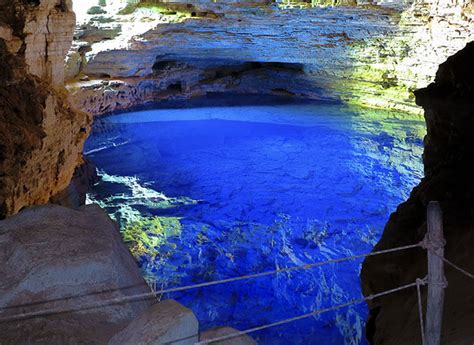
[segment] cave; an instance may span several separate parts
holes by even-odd
[[[349,344],[472,344],[474,340],[473,246],[474,206],[472,131],[474,127],[474,8],[471,0],[332,1],[262,0],[243,1],[45,0],[38,1],[0,0],[0,255],[0,344],[260,344],[264,345]],[[432,232],[441,228],[444,237],[435,241]]]

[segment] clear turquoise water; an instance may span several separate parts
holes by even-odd
[[[390,214],[403,201],[422,176],[421,152],[424,122],[401,113],[352,109],[336,104],[281,104],[271,106],[203,107],[187,109],[160,109],[114,115],[102,119],[86,145],[86,154],[97,166],[102,179],[90,194],[91,201],[100,202],[124,227],[134,220],[154,217],[171,220],[173,229],[162,234],[154,249],[158,255],[144,254],[138,260],[145,275],[155,277],[159,289],[232,277],[368,252],[377,241]],[[359,277],[361,260],[234,283],[169,294],[163,297],[176,299],[194,311],[202,329],[223,325],[244,329],[270,323],[341,303],[361,296]],[[261,344],[365,344],[364,327],[367,311],[366,305],[358,305],[251,334]]]

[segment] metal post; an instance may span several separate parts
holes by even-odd
[[[445,241],[443,235],[442,212],[439,203],[433,201],[429,203],[427,213],[427,231],[426,240],[428,248],[427,254],[428,256],[428,290],[427,299],[425,340],[427,345],[440,345],[441,341],[441,332],[444,298],[444,290],[446,286],[446,281],[444,273],[444,263],[441,257],[444,257],[444,251]]]

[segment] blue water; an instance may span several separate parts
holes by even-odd
[[[157,219],[164,231],[158,235],[145,225],[142,231],[156,242],[137,258],[145,276],[156,280],[158,288],[186,285],[326,260],[370,251],[379,238],[391,212],[403,201],[422,176],[421,152],[424,122],[402,113],[350,109],[338,104],[281,104],[270,106],[206,107],[187,109],[164,109],[128,113],[102,118],[86,146],[86,154],[97,166],[102,179],[89,196],[90,201],[100,203],[118,220],[123,231],[148,219]],[[201,329],[224,325],[244,329],[278,321],[362,297],[359,279],[360,260],[250,280],[165,295],[191,308],[199,319]],[[367,316],[367,305],[361,304],[251,334],[261,344],[365,344],[364,323]]]

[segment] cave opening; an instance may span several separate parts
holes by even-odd
[[[65,312],[45,325],[33,317],[24,323],[0,323],[0,343],[35,342],[57,332],[71,335],[72,343],[127,344],[148,337],[159,343],[175,331],[191,344],[216,335],[272,324],[241,339],[246,344],[413,344],[420,337],[415,294],[402,294],[368,303],[344,304],[403,284],[425,271],[425,255],[417,251],[386,259],[358,257],[373,250],[420,242],[425,230],[425,205],[437,199],[446,211],[447,255],[471,270],[472,217],[470,171],[472,152],[469,148],[472,111],[472,71],[442,63],[450,55],[459,67],[472,61],[472,49],[456,54],[474,37],[472,1],[300,0],[205,1],[91,0],[74,1],[75,18],[67,0],[12,0],[14,4],[0,20],[1,95],[8,100],[2,110],[0,153],[0,258],[13,265],[5,265],[7,283],[0,281],[0,318],[21,310],[22,318],[40,309],[70,307],[69,299],[99,303],[156,295],[150,291],[192,285],[193,290],[158,293],[159,297],[90,312],[87,308]],[[472,306],[462,304],[455,291],[473,294],[448,271],[447,314],[443,336],[455,343],[469,335]],[[276,271],[275,275],[226,285],[206,285],[217,280]],[[295,268],[346,256],[356,260],[296,272]],[[458,324],[452,310],[467,316]],[[330,310],[333,305],[345,305],[344,309]],[[405,322],[392,324],[395,316]]]
[[[130,103],[115,102],[117,112],[97,119],[85,149],[85,156],[96,165],[100,179],[88,195],[88,202],[100,204],[119,224],[124,238],[147,280],[156,286],[169,287],[196,284],[332,258],[369,252],[378,241],[391,214],[423,177],[422,153],[425,125],[415,105],[412,93],[417,82],[398,70],[373,67],[377,64],[398,64],[391,51],[400,50],[411,61],[413,52],[406,47],[399,49],[397,38],[380,43],[381,37],[394,34],[386,27],[392,25],[391,8],[377,7],[371,19],[383,25],[371,27],[374,41],[365,42],[365,30],[356,25],[348,30],[333,30],[323,23],[314,31],[314,21],[322,18],[317,6],[284,6],[281,13],[304,26],[307,18],[309,34],[296,30],[286,37],[287,25],[276,35],[259,21],[273,17],[250,6],[253,17],[244,18],[241,13],[223,13],[224,24],[213,20],[205,23],[164,25],[156,30],[160,41],[147,38],[159,47],[149,60],[150,72],[143,72],[143,61],[131,55],[119,74],[134,76],[138,69],[149,94]],[[342,266],[237,285],[210,288],[205,291],[166,294],[164,298],[173,299],[192,309],[204,330],[224,324],[241,330],[299,315],[361,296],[359,260]],[[255,333],[251,336],[260,344],[368,343],[365,334],[368,307],[363,304],[341,312],[328,313],[321,317]],[[331,15],[352,22],[365,19],[369,12],[360,13],[344,4],[343,8],[335,6]],[[102,72],[108,56],[90,60],[83,73],[94,78]],[[412,17],[396,26],[397,34],[410,26]],[[367,66],[366,54],[376,54],[373,65]],[[116,76],[115,66],[110,66],[111,80]],[[194,8],[188,16],[196,18]]]

